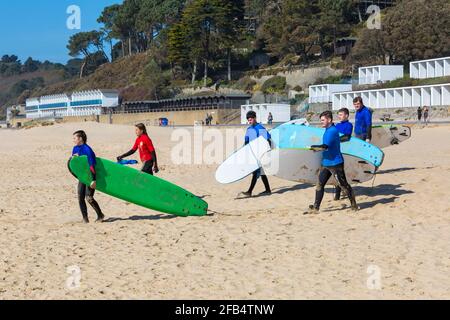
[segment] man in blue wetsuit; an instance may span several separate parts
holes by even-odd
[[[250,110],[247,114],[247,119],[250,126],[247,130],[245,137],[245,145],[249,144],[252,141],[262,136],[271,144],[271,137],[268,131],[264,127],[264,126],[257,122],[257,117],[256,112]],[[261,168],[253,173],[251,184],[249,190],[240,194],[246,197],[251,197],[254,189],[258,180],[260,176],[264,184],[266,190],[260,194],[262,196],[271,194],[271,190],[268,179],[266,175],[261,174]]]
[[[353,133],[353,125],[349,120],[349,111],[347,108],[343,108],[338,111],[338,117],[340,121],[340,123],[336,124],[336,127],[339,132],[339,133],[343,135],[343,137],[341,137],[341,142],[349,141],[350,140]]]
[[[356,111],[355,120],[355,136],[358,138],[367,142],[370,142],[372,139],[372,112],[365,106],[361,97],[356,97],[353,102]]]
[[[316,196],[315,203],[309,207],[310,211],[307,213],[319,213],[320,208],[324,195],[325,187],[329,179],[334,176],[340,187],[348,194],[351,204],[352,209],[357,212],[358,208],[353,191],[346,179],[344,168],[344,159],[340,150],[341,139],[339,133],[336,127],[333,123],[333,116],[331,111],[326,111],[321,114],[320,118],[322,125],[326,130],[323,137],[323,145],[310,146],[313,151],[323,151],[322,167],[319,174],[319,179],[316,191]]]
[[[350,140],[353,133],[353,125],[349,120],[349,111],[347,108],[343,108],[338,111],[338,117],[340,121],[340,123],[336,124],[336,128],[342,136],[341,137],[341,142],[346,142]],[[335,195],[335,200],[337,201],[341,199],[341,194],[342,190],[339,185],[336,186]]]
[[[95,191],[96,187],[96,172],[95,168],[96,164],[96,156],[92,149],[87,144],[87,134],[83,131],[78,131],[73,134],[73,141],[75,145],[72,152],[72,157],[81,156],[87,156],[88,160],[89,168],[92,175],[93,181],[89,186],[87,186],[81,182],[79,182],[78,187],[78,197],[80,209],[85,223],[89,223],[88,214],[85,198],[88,202],[90,204],[97,214],[97,222],[103,222],[104,218],[105,218],[98,204],[94,198]]]

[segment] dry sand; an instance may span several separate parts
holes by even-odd
[[[230,186],[219,185],[214,179],[215,165],[177,166],[171,163],[170,151],[174,143],[170,141],[172,129],[150,128],[150,134],[157,148],[162,169],[160,176],[206,198],[216,215],[199,218],[175,218],[135,206],[102,194],[95,196],[109,219],[105,224],[82,225],[76,195],[76,182],[65,167],[71,150],[71,133],[80,128],[85,129],[98,156],[112,158],[129,149],[134,139],[132,127],[81,123],[14,131],[0,130],[0,299],[307,299],[316,298],[324,299],[450,298],[450,127],[438,127],[413,130],[413,138],[398,146],[386,149],[386,160],[372,188],[372,182],[355,187],[358,200],[363,210],[356,214],[348,210],[346,201],[333,202],[330,188],[325,198],[322,215],[305,217],[302,212],[313,200],[315,188],[270,178],[275,195],[247,200],[234,200],[236,194],[248,187],[249,179]],[[81,271],[80,287],[71,291],[67,286],[69,266],[78,266]],[[368,289],[367,282],[374,269],[380,272],[381,290]],[[264,191],[259,181],[256,192]]]

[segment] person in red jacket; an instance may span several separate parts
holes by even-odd
[[[137,138],[135,143],[132,149],[128,152],[116,158],[119,162],[125,158],[131,156],[139,149],[140,158],[143,164],[141,171],[152,175],[159,172],[159,168],[158,168],[156,152],[152,142],[147,133],[146,126],[141,123],[136,125],[136,132]]]

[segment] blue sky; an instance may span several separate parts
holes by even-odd
[[[23,61],[31,56],[36,60],[66,63],[71,58],[68,53],[66,46],[71,35],[83,31],[88,31],[99,28],[97,21],[104,7],[117,3],[122,3],[122,0],[0,0],[0,56],[7,54],[15,54]],[[67,8],[72,5],[77,5],[81,11],[81,30],[69,30],[66,23],[69,17],[67,13]]]

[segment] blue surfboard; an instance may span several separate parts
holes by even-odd
[[[323,136],[325,132],[325,129],[300,125],[286,124],[276,128],[271,131],[272,139],[273,143],[280,149],[289,149],[306,148],[312,145],[321,145],[323,142]],[[380,167],[384,160],[384,154],[381,149],[371,144],[359,139],[353,137],[347,142],[341,142],[341,152],[344,154],[356,157],[364,160],[376,167]]]

